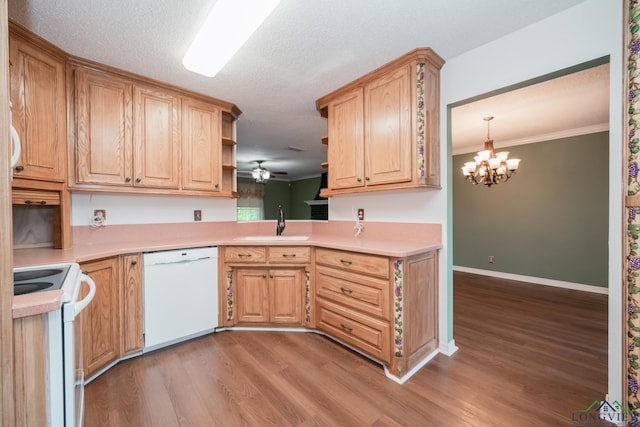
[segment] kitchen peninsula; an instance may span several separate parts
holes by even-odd
[[[285,236],[306,236],[307,240],[249,240],[245,236],[267,237],[273,234],[273,222],[136,225],[113,225],[102,228],[74,227],[73,234],[75,244],[69,249],[22,249],[14,251],[15,267],[76,261],[82,265],[97,260],[118,259],[144,252],[191,247],[217,246],[223,251],[227,248],[309,248],[311,255],[303,268],[305,275],[300,291],[305,316],[296,326],[303,330],[319,331],[381,363],[394,380],[403,381],[413,368],[417,368],[437,351],[437,252],[441,245],[441,226],[436,224],[367,223],[365,231],[357,238],[353,236],[353,223],[345,221],[317,222],[288,222]],[[139,289],[124,289],[130,282],[115,283],[113,292],[121,315],[115,328],[122,343],[112,343],[114,348],[122,348],[126,336],[142,335],[141,321],[130,322],[142,308],[127,303],[126,296],[140,294],[142,290],[138,279]],[[237,293],[228,293],[230,267],[225,265],[225,258],[221,256],[218,282],[220,307],[220,327],[248,326],[228,313],[230,307],[237,307]],[[50,310],[50,299],[43,305],[43,296],[32,295],[14,297],[14,318]],[[328,282],[331,277],[349,278],[354,284],[352,293],[343,286],[342,295],[331,295],[331,289],[342,285]],[[140,354],[142,349],[136,347],[117,351],[104,367],[116,363],[121,357]],[[371,277],[370,265],[358,271],[358,261],[368,263],[370,258],[379,268]],[[376,296],[372,298],[370,283],[379,283]],[[266,321],[255,326],[272,328],[280,326]],[[344,271],[353,262],[355,271]],[[124,272],[114,272],[116,278]],[[263,264],[248,267],[262,268]],[[371,313],[373,306],[379,311]]]

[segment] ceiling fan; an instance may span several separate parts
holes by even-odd
[[[240,174],[251,174],[252,178],[253,178],[259,183],[264,183],[273,175],[286,175],[288,172],[271,171],[262,166],[265,160],[256,160],[253,162],[257,163],[257,167],[250,171],[239,171]]]

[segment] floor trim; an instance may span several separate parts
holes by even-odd
[[[608,295],[609,291],[608,288],[590,285],[576,283],[556,280],[501,272],[489,270],[485,270],[460,266],[453,266],[453,271],[457,271],[493,277],[506,279],[523,282],[555,287],[594,293]]]

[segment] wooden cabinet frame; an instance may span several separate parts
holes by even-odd
[[[322,166],[328,167],[328,188],[321,190],[321,195],[327,197],[337,194],[406,188],[440,188],[439,93],[439,72],[445,61],[429,48],[419,48],[316,100],[316,106],[322,116],[328,119],[328,135],[322,139],[322,144],[328,144],[328,162]]]
[[[68,184],[71,191],[79,191],[232,197],[237,197],[236,180],[236,121],[242,112],[233,104],[178,88],[140,76],[78,58],[69,58],[66,71],[69,120],[69,161]],[[96,107],[91,111],[91,97],[96,97]]]
[[[318,328],[333,337],[378,360],[395,377],[401,378],[436,350],[438,345],[437,252],[430,252],[406,258],[383,257],[353,252],[325,249],[317,249],[315,260],[316,281],[315,286],[317,296],[315,304]]]
[[[312,307],[315,297],[312,286],[313,264],[313,247],[274,246],[229,246],[219,248],[219,326],[232,326],[246,322],[268,325],[272,324],[283,325],[283,324],[314,327],[315,323]],[[252,308],[248,311],[245,303],[241,308],[239,303],[248,299]]]

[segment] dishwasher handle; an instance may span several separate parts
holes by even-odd
[[[203,257],[196,258],[178,259],[172,259],[160,261],[158,261],[146,264],[148,266],[160,265],[177,264],[182,264],[210,259],[213,257],[207,256]]]

